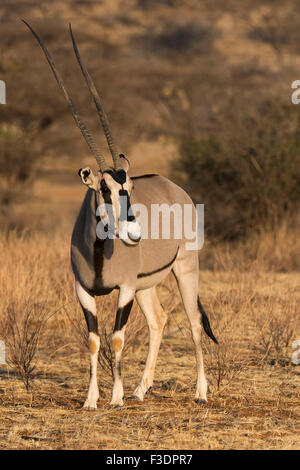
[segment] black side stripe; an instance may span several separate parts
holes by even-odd
[[[134,176],[130,178],[133,180],[144,178],[149,178],[157,176],[160,176],[156,174],[143,174],[145,175]]]
[[[179,250],[179,246],[176,253],[176,254],[172,260],[166,265],[162,267],[147,273],[139,273],[137,277],[140,278],[147,277],[162,271],[166,269],[172,265],[176,259]]]

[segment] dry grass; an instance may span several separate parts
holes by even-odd
[[[13,302],[15,311],[21,315],[26,301],[37,309],[42,306],[49,312],[58,311],[49,320],[36,354],[36,366],[32,391],[27,393],[20,377],[14,368],[1,366],[0,405],[1,403],[0,448],[87,449],[284,449],[299,449],[300,387],[299,367],[291,365],[292,341],[300,338],[299,321],[299,290],[296,273],[271,273],[257,267],[258,263],[250,264],[248,271],[241,272],[237,269],[200,271],[200,295],[210,315],[214,331],[220,342],[219,348],[204,338],[205,360],[209,385],[209,405],[202,407],[193,403],[195,380],[194,353],[190,333],[173,278],[169,277],[159,289],[161,300],[169,316],[157,366],[155,390],[160,396],[148,396],[144,403],[126,402],[122,410],[109,409],[109,401],[112,381],[109,370],[99,367],[99,381],[102,392],[97,412],[92,413],[81,409],[87,391],[89,363],[88,354],[78,336],[78,329],[75,325],[81,322],[82,314],[76,302],[68,256],[68,238],[60,234],[21,236],[12,233],[1,237],[0,250],[5,254],[5,263],[0,267],[1,303],[1,319],[5,317]],[[124,374],[125,396],[129,396],[138,382],[146,359],[145,330],[141,314],[135,308],[128,330],[129,346],[124,357]],[[104,299],[98,299],[98,315],[102,331],[106,331],[108,342],[113,323],[116,298],[114,294]],[[266,343],[271,334],[273,344]],[[230,255],[225,253],[223,264]]]

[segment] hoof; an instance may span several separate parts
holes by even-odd
[[[94,406],[85,403],[82,408],[83,409],[89,411],[95,411],[97,409],[97,405],[92,405]]]
[[[204,405],[208,404],[207,400],[203,399],[196,399],[195,397],[194,401],[195,403]]]
[[[122,408],[124,404],[123,399],[122,400],[116,401],[111,401],[110,403],[110,407],[113,408]]]
[[[160,399],[166,399],[170,398],[169,396],[160,394],[161,393],[154,392],[152,388],[150,389],[149,390],[149,395],[151,395],[153,397]]]
[[[141,400],[138,396],[134,395],[132,395],[130,396],[125,400],[127,400],[141,402],[144,400]]]
[[[122,410],[123,408],[123,403],[122,405],[120,404],[111,404],[110,402],[109,408],[113,410]]]

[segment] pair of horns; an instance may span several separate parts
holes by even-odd
[[[104,157],[100,152],[95,141],[80,116],[72,99],[69,94],[59,73],[56,68],[52,57],[47,48],[36,32],[33,29],[26,21],[22,20],[32,33],[37,40],[42,49],[51,68],[55,78],[62,91],[65,98],[70,107],[73,116],[75,121],[87,143],[91,151],[95,157],[101,172],[103,172],[109,168]],[[121,162],[120,162],[118,150],[111,133],[108,120],[104,110],[101,104],[100,98],[93,81],[82,61],[79,52],[72,30],[70,23],[69,28],[75,54],[91,94],[95,103],[104,132],[113,160],[115,170],[117,171],[122,169]]]

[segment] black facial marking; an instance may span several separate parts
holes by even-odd
[[[114,177],[115,181],[116,181],[120,184],[123,185],[126,181],[126,172],[124,170],[120,170],[118,171],[117,171],[113,177]]]
[[[119,194],[121,198],[120,201],[120,214],[119,218],[120,222],[126,221],[127,219],[128,210],[129,206],[129,200],[128,193],[127,191],[122,189],[122,190],[119,191]],[[125,200],[123,199],[126,198]]]
[[[122,328],[127,322],[133,303],[133,300],[132,300],[122,308],[119,308],[117,311],[114,329],[114,332],[122,329]]]
[[[106,183],[104,179],[102,179],[100,184],[102,195],[107,194],[111,193],[111,192]]]
[[[118,362],[117,366],[118,368],[118,373],[121,378],[121,362]]]
[[[126,182],[126,172],[123,170],[117,170],[119,171],[111,170],[107,170],[103,173],[107,173],[111,175],[115,181],[122,185]]]
[[[119,189],[119,194],[120,196],[124,196],[128,197],[128,191],[123,189],[121,189],[120,191]]]
[[[78,171],[78,175],[81,176],[81,173],[82,169],[81,167]]]
[[[123,189],[119,191],[119,195],[123,197],[121,198],[125,198],[126,196],[126,207],[123,202],[121,205],[121,208],[120,221],[124,221],[126,220],[130,222],[131,222],[135,220],[131,207],[129,195],[127,191]],[[121,199],[122,203],[123,201],[123,199]]]

